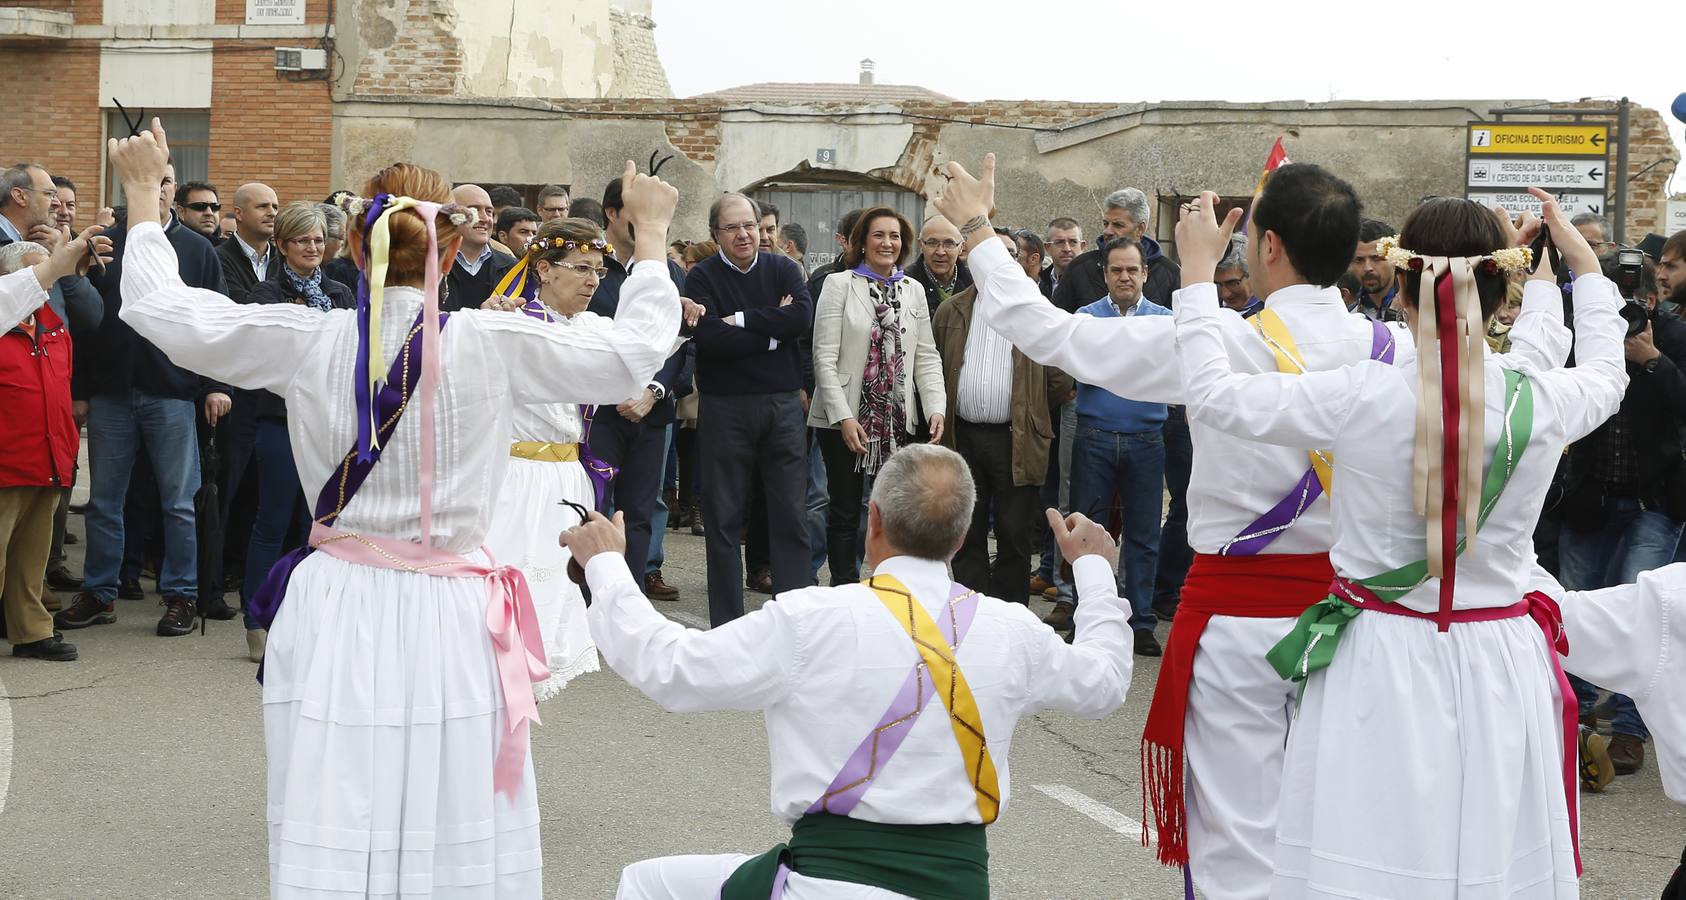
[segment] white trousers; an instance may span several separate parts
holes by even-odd
[[[751,858],[748,854],[717,854],[661,857],[634,863],[623,870],[616,896],[617,900],[715,900],[723,883],[739,865]],[[913,900],[904,895],[873,887],[823,879],[810,878],[792,873],[787,880],[784,900]]]
[[[1278,805],[1286,741],[1296,702],[1297,686],[1280,678],[1265,659],[1265,653],[1292,629],[1295,619],[1213,616],[1202,635],[1193,668],[1185,724],[1186,793],[1190,868],[1193,879],[1207,900],[1267,900],[1273,876]]]

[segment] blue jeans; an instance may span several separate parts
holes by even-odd
[[[1118,587],[1134,611],[1129,623],[1136,630],[1152,630],[1157,622],[1151,603],[1159,549],[1165,455],[1164,441],[1161,432],[1117,433],[1079,423],[1072,455],[1071,508],[1104,525],[1110,519],[1111,501],[1115,493],[1120,497],[1123,541]]]
[[[829,507],[829,487],[823,454],[820,447],[817,429],[809,428],[808,433],[808,485],[805,505],[810,544],[812,549],[811,572],[811,583],[819,584],[819,570],[827,561],[828,551],[826,526]]]
[[[306,531],[309,516],[290,444],[286,419],[267,417],[256,421],[253,458],[255,462],[258,493],[256,511],[246,553],[244,577],[240,592],[245,625],[248,630],[260,628],[262,624],[247,612],[250,601],[282,554],[289,530]]]
[[[651,520],[651,537],[646,568],[646,576],[660,571],[665,560],[664,547],[664,536],[667,529],[669,514],[664,492],[658,491],[654,510]],[[663,484],[676,483],[676,457],[672,456],[674,425],[671,423],[665,427],[662,457],[665,470]]]
[[[145,444],[158,487],[163,518],[165,551],[160,574],[160,592],[167,596],[196,600],[198,593],[194,496],[200,485],[199,453],[195,423],[197,411],[194,401],[155,397],[134,387],[125,394],[93,396],[88,419],[91,496],[86,511],[87,544],[84,577],[85,590],[105,603],[114,600],[125,539],[123,509],[138,444]]]
[[[1642,508],[1636,499],[1608,498],[1606,502],[1607,518],[1601,529],[1582,532],[1566,521],[1559,533],[1560,579],[1565,588],[1572,590],[1591,590],[1635,582],[1640,573],[1666,565],[1672,561],[1682,533],[1682,524],[1657,511]],[[1648,739],[1649,734],[1631,699],[1620,694],[1611,696],[1612,732]],[[1597,703],[1598,688],[1571,675],[1582,715],[1589,714]]]

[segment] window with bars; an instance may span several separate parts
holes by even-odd
[[[154,116],[159,118],[169,136],[170,151],[178,183],[195,180],[204,181],[209,179],[209,123],[210,115],[208,110],[148,110],[143,111],[146,123]],[[107,159],[105,172],[106,206],[124,205],[121,184]],[[108,110],[105,130],[108,136],[120,138],[128,136],[130,127],[123,114],[116,110]],[[129,117],[135,117],[140,111],[130,110]]]

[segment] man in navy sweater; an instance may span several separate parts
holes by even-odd
[[[57,629],[66,630],[114,622],[119,569],[125,545],[124,506],[138,445],[144,445],[158,486],[163,515],[165,551],[159,578],[165,611],[155,630],[163,637],[189,634],[196,611],[198,592],[197,540],[194,498],[201,483],[196,419],[201,407],[211,425],[231,409],[230,389],[173,364],[164,353],[121,320],[121,266],[127,226],[121,222],[104,232],[113,242],[112,262],[89,277],[104,299],[104,316],[92,339],[76,345],[72,387],[73,401],[88,404],[87,423],[91,492],[86,512],[87,540],[83,592],[54,618]],[[165,234],[175,250],[183,282],[191,286],[225,293],[224,270],[211,243],[168,213],[175,188],[173,170],[167,167],[160,194],[165,216]]]
[[[752,479],[759,478],[766,497],[774,594],[809,585],[810,552],[804,509],[808,469],[799,340],[811,332],[813,305],[801,268],[783,254],[758,252],[760,211],[750,198],[729,192],[714,203],[709,212],[709,229],[721,248],[719,255],[697,263],[686,277],[687,295],[706,310],[695,329],[697,387],[700,394],[699,427],[711,624],[717,627],[743,615],[743,575],[739,547],[743,535]]]

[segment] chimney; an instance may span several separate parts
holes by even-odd
[[[870,85],[874,84],[874,76],[875,64],[872,59],[868,58],[860,61],[859,85]]]

